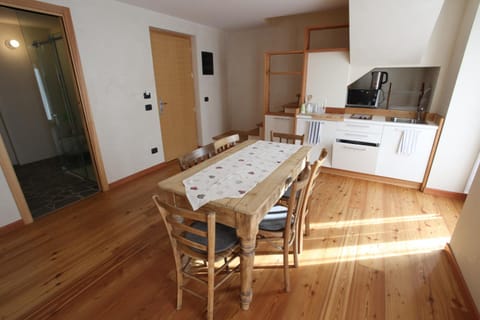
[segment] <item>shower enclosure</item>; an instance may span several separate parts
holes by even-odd
[[[57,152],[62,162],[63,169],[69,172],[91,180],[96,180],[82,122],[82,117],[78,106],[80,100],[76,86],[65,40],[61,32],[39,34],[38,28],[29,27],[27,23],[32,14],[38,15],[34,13],[19,11],[17,15],[27,47],[44,108],[46,117],[51,124],[51,132]],[[61,20],[57,17],[48,17],[56,20]],[[61,27],[60,21],[58,21],[58,27]]]
[[[85,122],[81,107],[81,102],[66,38],[64,32],[62,21],[60,17],[0,6],[0,24],[4,21],[11,21],[0,26],[0,37],[5,29],[5,36],[17,35],[21,45],[14,51],[7,52],[16,64],[24,57],[22,66],[16,69],[8,65],[8,61],[0,61],[3,66],[7,66],[2,76],[11,77],[8,86],[0,87],[0,96],[7,98],[0,104],[3,139],[6,143],[19,182],[33,216],[35,217],[59,208],[99,191],[96,171],[91,156]],[[33,96],[28,103],[18,95]]]

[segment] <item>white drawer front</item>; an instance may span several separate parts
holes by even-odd
[[[343,121],[345,122],[340,122],[337,127],[338,130],[352,131],[359,132],[364,132],[368,133],[381,134],[383,130],[383,125],[378,125],[360,122],[353,122]]]
[[[375,174],[379,148],[375,147],[335,142],[333,148],[332,167],[340,169],[359,172],[371,174]]]

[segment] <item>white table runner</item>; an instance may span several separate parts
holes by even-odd
[[[182,181],[186,190],[186,194],[193,209],[196,210],[210,201],[229,197],[232,198],[240,198],[264,179],[293,154],[303,146],[297,145],[264,141],[257,141],[257,142],[242,149]]]

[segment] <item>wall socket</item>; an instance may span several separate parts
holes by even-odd
[[[157,147],[153,147],[152,149],[151,147],[151,153],[154,154],[158,153],[158,148]]]

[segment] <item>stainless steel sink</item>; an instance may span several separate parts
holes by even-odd
[[[426,122],[421,120],[414,119],[408,118],[391,117],[386,119],[388,121],[399,123],[417,124],[426,124]]]

